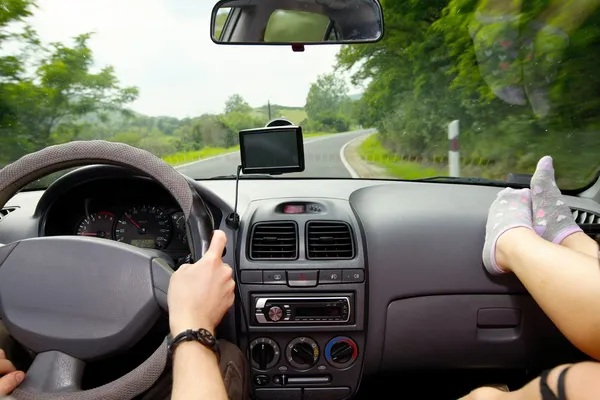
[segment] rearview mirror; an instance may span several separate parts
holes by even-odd
[[[337,44],[375,42],[381,39],[383,34],[383,15],[378,0],[220,0],[213,9],[211,20],[211,35],[214,42],[220,44],[265,44],[274,45],[297,44]]]

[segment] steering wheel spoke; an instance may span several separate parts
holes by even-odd
[[[79,359],[59,351],[47,351],[37,355],[27,373],[26,378],[20,387],[21,390],[33,393],[43,393],[50,394],[74,392],[80,391],[83,374],[86,363]]]

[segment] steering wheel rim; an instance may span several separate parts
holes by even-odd
[[[138,342],[162,311],[167,309],[167,290],[173,267],[164,254],[98,238],[57,236],[27,239],[0,246],[0,315],[12,337],[38,354],[20,387],[12,393],[13,398],[31,400],[65,400],[130,399],[148,390],[160,376],[166,366],[166,341],[139,367],[122,377],[98,388],[82,391],[80,387],[83,369],[86,362],[123,351]],[[125,144],[94,140],[68,143],[49,147],[27,155],[0,170],[0,208],[28,183],[47,175],[67,168],[92,164],[109,164],[133,169],[155,180],[170,192],[184,213],[192,258],[196,261],[207,251],[214,228],[210,211],[187,179],[162,160],[148,152]],[[108,265],[103,262],[104,257],[113,260]],[[27,293],[37,293],[31,298]]]

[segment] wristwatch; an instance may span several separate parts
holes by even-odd
[[[193,330],[189,329],[180,333],[173,338],[170,334],[167,338],[167,347],[169,356],[172,357],[175,349],[181,343],[191,341],[196,341],[213,351],[220,361],[220,349],[216,339],[208,330],[204,329]]]

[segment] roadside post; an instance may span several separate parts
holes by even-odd
[[[448,158],[449,176],[456,177],[460,177],[460,163],[459,140],[459,120],[453,120],[448,126],[448,131],[449,147]]]

